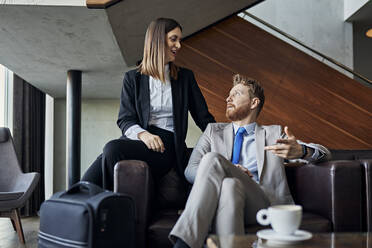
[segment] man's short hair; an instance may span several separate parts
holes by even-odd
[[[260,101],[260,102],[257,108],[257,118],[263,107],[265,99],[264,93],[264,89],[263,88],[258,81],[254,79],[241,74],[235,74],[233,77],[233,85],[242,84],[248,87],[249,91],[250,97],[257,97]]]

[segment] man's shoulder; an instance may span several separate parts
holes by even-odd
[[[230,125],[232,124],[230,123],[224,123],[218,122],[220,123],[210,123],[208,124],[210,129],[214,131],[219,131],[224,129]]]
[[[217,131],[218,130],[223,130],[233,124],[231,123],[226,123],[218,122],[216,123],[209,123],[210,129]],[[257,124],[257,127],[260,128],[265,129],[267,131],[281,131],[282,129],[283,128],[279,125],[261,125]]]
[[[268,132],[277,132],[281,133],[282,132],[282,128],[281,125],[258,125],[258,128],[261,128]]]

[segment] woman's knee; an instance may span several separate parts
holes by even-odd
[[[117,139],[116,140],[112,140],[107,143],[106,144],[103,149],[103,155],[106,157],[111,157],[111,156],[116,154],[121,151],[120,146],[121,141]]]
[[[87,170],[81,179],[82,181],[86,181],[97,184],[97,185],[102,186],[102,155],[101,155],[97,157],[97,158]]]

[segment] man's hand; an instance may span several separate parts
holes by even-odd
[[[246,168],[239,164],[234,164],[236,167],[240,169],[249,176],[252,177],[253,177],[253,174]]]
[[[297,140],[295,137],[292,132],[290,132],[287,126],[284,129],[285,134],[287,135],[287,139],[278,139],[276,142],[277,144],[269,146],[265,146],[264,150],[270,151],[276,155],[285,159],[294,159],[301,158],[303,154],[302,150],[302,146],[298,143],[297,144]]]
[[[165,149],[164,145],[160,137],[152,134],[147,131],[143,131],[143,132],[138,133],[138,138],[143,142],[144,142],[148,149],[150,149],[156,152],[160,152],[163,153]]]

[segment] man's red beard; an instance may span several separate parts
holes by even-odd
[[[226,108],[226,117],[231,121],[237,121],[241,120],[245,118],[250,114],[250,110],[249,106],[241,106],[237,108],[235,106],[231,108]]]

